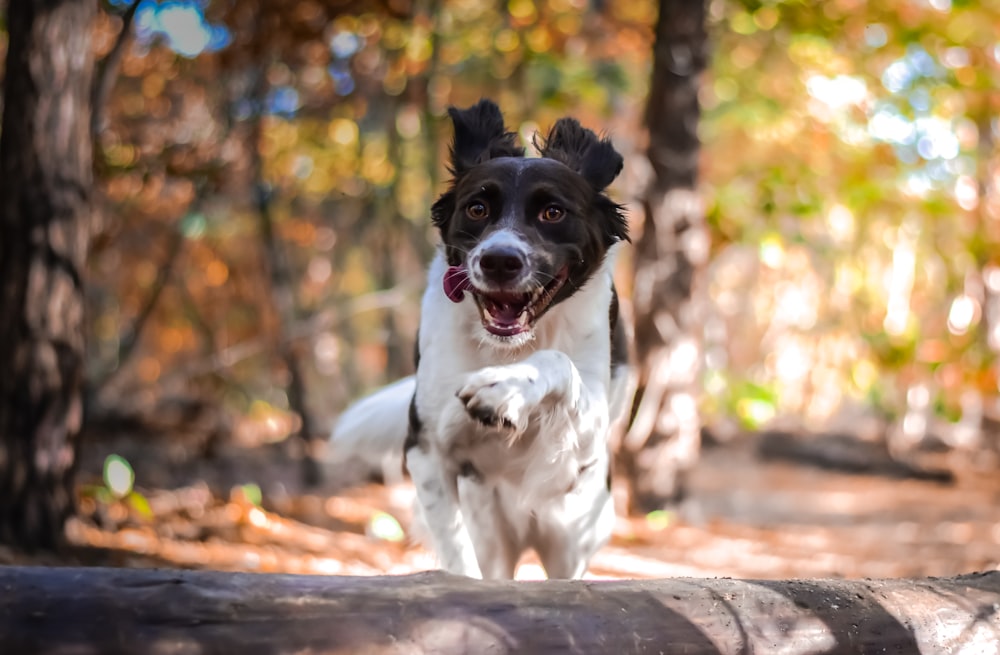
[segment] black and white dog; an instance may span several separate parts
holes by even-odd
[[[420,513],[441,566],[450,572],[484,578],[512,578],[522,552],[534,547],[549,577],[582,577],[594,552],[608,540],[615,520],[610,492],[609,432],[625,405],[627,353],[608,250],[628,236],[623,209],[603,192],[621,171],[623,160],[610,143],[570,118],[559,119],[544,139],[535,139],[540,158],[526,158],[495,104],[484,100],[467,110],[449,109],[454,126],[450,187],[432,207],[432,219],[442,235],[442,245],[430,268],[419,331],[416,374],[360,402],[343,414],[333,435],[333,449],[401,448],[415,486]]]

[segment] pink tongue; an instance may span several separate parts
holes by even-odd
[[[452,266],[447,269],[443,279],[443,285],[446,296],[453,302],[457,303],[462,301],[464,295],[464,291],[472,287],[468,277],[465,267]]]

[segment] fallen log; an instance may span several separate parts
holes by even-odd
[[[195,654],[228,653],[251,655],[286,653],[332,654],[511,653],[651,653],[701,655],[768,653],[806,654],[879,653],[955,653],[989,655],[1000,653],[1000,571],[944,579],[858,580],[799,580],[669,579],[654,581],[481,582],[434,572],[398,577],[328,577],[195,571],[76,568],[0,567],[0,654]]]

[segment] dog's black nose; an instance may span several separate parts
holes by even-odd
[[[509,282],[517,278],[526,266],[525,256],[515,248],[501,246],[489,249],[480,256],[479,267],[483,275],[492,281],[500,283]]]

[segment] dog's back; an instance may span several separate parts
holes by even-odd
[[[408,430],[408,410],[414,393],[416,381],[412,375],[383,388],[350,406],[338,419],[331,436],[331,444],[328,450],[328,460],[333,464],[350,463],[364,467],[365,472],[380,474],[386,481],[401,478],[403,470],[403,446]]]

